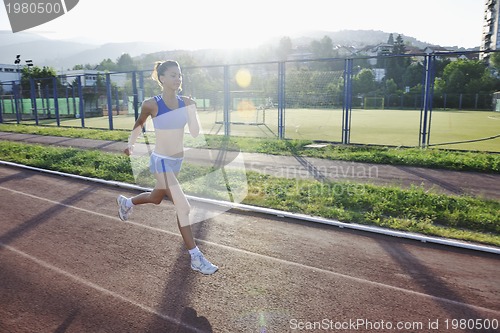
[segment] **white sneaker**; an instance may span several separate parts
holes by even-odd
[[[131,207],[126,207],[126,202],[127,198],[125,196],[121,195],[120,194],[117,198],[118,210],[119,216],[122,221],[126,221],[128,218],[129,214],[131,214],[133,210],[133,208]]]
[[[206,259],[202,253],[201,253],[194,255],[191,259],[191,268],[196,271],[203,273],[201,274],[209,275],[214,273],[218,270],[218,266],[214,265],[209,261]]]

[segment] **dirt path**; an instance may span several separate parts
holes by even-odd
[[[350,181],[383,185],[391,185],[409,187],[413,185],[422,186],[426,189],[440,193],[463,195],[463,194],[500,200],[500,174],[489,174],[474,172],[464,172],[413,167],[373,164],[335,161],[297,156],[290,157],[251,153],[243,153],[246,169],[261,172],[280,177],[297,178],[314,178],[320,180],[330,179],[342,181]],[[43,144],[90,149],[97,149],[110,152],[121,152],[126,144],[119,142],[84,139],[76,139],[61,137],[0,132],[0,140],[4,140]],[[201,163],[206,163],[205,152],[193,149],[188,151],[186,155],[186,162]]]

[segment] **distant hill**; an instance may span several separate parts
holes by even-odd
[[[48,66],[56,68],[71,65],[73,56],[78,53],[96,47],[89,45],[71,42],[67,42],[48,40],[35,40],[33,41],[3,46],[0,56],[0,63],[12,64],[16,55],[20,53],[22,61],[29,59],[33,60],[34,65],[39,66]]]
[[[98,64],[103,60],[108,58],[114,61],[116,61],[122,54],[127,53],[132,57],[136,57],[145,54],[161,51],[165,49],[165,46],[162,46],[157,43],[147,42],[130,42],[128,43],[110,43],[77,52],[69,56],[61,57],[56,59],[56,63],[65,64],[64,68],[71,68],[76,64]]]
[[[382,43],[386,43],[391,33],[392,33],[395,40],[400,33],[396,32],[387,32],[376,30],[343,30],[335,32],[325,31],[311,31],[298,34],[289,37],[295,42],[300,45],[307,45],[314,40],[319,40],[325,36],[331,38],[334,44],[346,46],[352,46],[357,48],[361,48],[365,46],[376,45]],[[434,45],[424,41],[420,41],[413,37],[401,34],[404,42],[418,48],[424,49],[427,46]],[[453,47],[457,49],[461,46],[439,45],[445,47]]]
[[[98,64],[104,59],[110,59],[115,61],[124,53],[128,53],[133,57],[149,53],[156,52],[168,49],[168,45],[162,45],[157,43],[143,42],[115,43],[109,43],[101,45],[71,41],[56,40],[50,39],[31,33],[18,33],[14,34],[9,31],[0,31],[0,63],[12,64],[17,54],[21,55],[22,60],[32,59],[35,66],[49,66],[58,69],[67,69],[79,64]]]
[[[24,32],[12,33],[11,31],[5,30],[0,30],[0,46],[2,46],[2,51],[4,46],[28,42],[32,41],[43,40],[47,40],[47,38],[45,38],[39,35],[32,33]]]
[[[22,60],[32,59],[36,66],[49,66],[57,68],[64,64],[57,62],[62,59],[69,58],[80,52],[97,47],[95,45],[55,40],[49,39],[36,34],[19,32],[14,34],[9,31],[0,31],[0,46],[1,50],[0,57],[0,63],[12,64],[17,54],[20,54]]]
[[[134,57],[153,53],[170,52],[176,49],[170,45],[146,42],[110,43],[101,45],[85,42],[83,38],[78,41],[66,41],[49,39],[33,33],[22,32],[13,34],[9,31],[0,31],[0,63],[12,64],[17,54],[21,54],[23,60],[32,59],[36,66],[48,66],[58,69],[68,69],[78,64],[98,64],[103,60],[108,58],[115,61],[125,52]],[[367,30],[344,30],[335,32],[327,31],[307,31],[291,36],[293,46],[300,46],[308,45],[314,40],[319,40],[325,36],[330,37],[335,45],[352,46],[357,48],[387,42],[390,33],[381,31]],[[431,44],[419,41],[413,37],[402,35],[405,42],[422,49]],[[263,46],[276,46],[279,42],[279,37],[273,40],[263,41]],[[208,54],[219,54],[221,50],[203,50]],[[199,55],[202,50],[192,51]],[[397,32],[393,32],[394,38],[399,34]],[[228,40],[228,45],[232,44]],[[229,61],[232,59],[224,59]]]

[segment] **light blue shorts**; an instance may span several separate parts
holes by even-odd
[[[169,172],[178,173],[182,167],[183,158],[175,158],[158,154],[153,152],[150,157],[150,172],[154,174],[157,173],[164,173]]]

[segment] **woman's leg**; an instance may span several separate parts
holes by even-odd
[[[177,214],[177,223],[184,242],[188,250],[195,248],[196,244],[191,230],[189,217],[190,209],[190,205],[178,181],[175,173],[167,172],[162,174],[157,174],[157,187],[164,189],[166,195],[174,204]]]
[[[163,199],[167,194],[168,196],[167,190],[159,188],[155,188],[152,192],[145,192],[131,198],[133,205],[138,205],[150,203],[155,204],[160,204]]]
[[[158,183],[151,192],[145,192],[130,198],[128,198],[120,194],[117,199],[119,216],[122,221],[126,221],[132,212],[135,205],[148,204],[148,203],[155,204],[160,204],[167,194],[167,191],[164,185]]]
[[[204,274],[214,274],[219,268],[206,259],[196,245],[191,229],[189,216],[191,207],[177,179],[177,175],[172,172],[167,172],[159,177],[157,175],[157,186],[162,186],[163,184],[167,195],[172,201],[175,207],[177,214],[177,223],[184,242],[191,256],[191,268]]]

